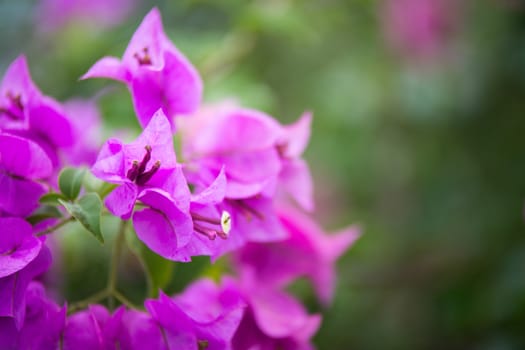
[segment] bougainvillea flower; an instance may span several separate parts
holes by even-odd
[[[241,322],[233,338],[232,342],[234,350],[251,349],[262,349],[266,350],[277,349],[313,349],[310,340],[317,330],[321,321],[320,314],[309,315],[302,304],[289,294],[273,289],[269,286],[254,280],[248,279],[237,281],[230,278],[223,278],[222,288],[230,293],[230,298],[238,297],[246,302],[247,307]]]
[[[0,133],[0,189],[0,210],[16,216],[25,216],[32,212],[38,205],[38,200],[42,194],[46,193],[46,187],[32,180],[38,180],[43,179],[51,175],[53,169],[51,161],[47,155],[39,145],[32,141],[22,137]]]
[[[309,141],[312,117],[311,113],[306,111],[298,121],[290,125],[283,126],[281,134],[277,143],[277,148],[281,157],[281,170],[279,174],[278,183],[280,189],[287,193],[304,209],[310,211],[314,210],[313,191],[313,183],[308,165],[301,157]]]
[[[180,249],[188,244],[192,235],[192,220],[189,212],[190,206],[190,193],[189,188],[180,166],[177,165],[170,126],[163,112],[159,110],[152,118],[137,140],[129,144],[123,144],[119,140],[113,139],[108,140],[102,149],[92,169],[93,174],[103,180],[120,185],[106,197],[105,203],[110,212],[126,220],[131,218],[137,199],[146,207],[136,211],[133,215],[133,222],[137,235],[151,250],[168,259],[180,261],[187,261],[188,257],[181,254]]]
[[[190,206],[183,210],[172,198],[177,198],[178,187],[185,180],[171,181],[171,186],[165,185],[162,190],[155,189],[145,190],[138,199],[149,207],[136,211],[133,215],[133,221],[137,236],[147,244],[153,251],[167,259],[186,262],[191,261],[191,257],[201,255],[216,257],[223,251],[222,246],[228,238],[231,225],[229,213],[225,211],[219,212],[216,205],[223,200],[226,185],[224,173],[222,170],[218,177],[206,188],[191,196]],[[184,175],[179,171],[172,178]]]
[[[176,115],[192,113],[200,104],[202,92],[202,81],[197,71],[186,58],[177,49],[164,33],[160,13],[154,7],[146,16],[134,34],[127,47],[121,60],[114,57],[104,57],[92,66],[82,79],[91,78],[108,78],[120,81],[126,84],[131,92],[134,106],[141,125],[145,126],[155,111],[161,108],[171,121]]]
[[[213,282],[205,280],[197,282],[191,286],[181,295],[171,298],[161,293],[159,299],[146,301],[145,305],[154,320],[163,328],[168,349],[200,349],[215,350],[231,348],[231,340],[241,320],[244,309],[244,304],[238,295],[219,289]]]
[[[0,130],[9,131],[25,131],[46,142],[55,147],[64,147],[72,145],[74,141],[73,129],[62,108],[58,102],[51,98],[42,94],[31,79],[25,56],[21,55],[8,67],[0,86]]]
[[[19,218],[6,218],[0,218],[0,226],[2,229],[2,233],[0,236],[0,278],[8,276],[19,271],[28,265],[31,261],[35,259],[39,252],[42,246],[42,241],[33,235],[31,225],[24,220]]]
[[[36,277],[40,275],[48,269],[51,263],[51,254],[47,247],[43,246],[36,258],[20,270],[5,277],[0,278],[0,317],[6,317],[13,318],[16,328],[20,329],[23,323],[25,315],[26,303],[25,298],[26,290],[30,282]]]
[[[335,286],[335,262],[352,244],[360,235],[360,230],[354,226],[346,228],[335,234],[327,234],[308,216],[295,209],[282,207],[278,209],[279,219],[289,235],[287,239],[282,241],[263,244],[253,243],[246,244],[236,255],[237,265],[242,274],[252,276],[261,283],[278,287],[282,287],[299,277],[306,276],[312,283],[319,298],[323,303],[328,304],[332,299]]]
[[[180,122],[181,128],[183,152],[185,160],[199,171],[210,171],[217,174],[224,165],[226,173],[227,181],[226,197],[233,199],[248,198],[263,192],[269,184],[275,183],[281,169],[281,160],[276,146],[280,133],[280,127],[270,116],[258,111],[240,108],[231,104],[220,104],[206,107],[191,118]]]
[[[91,165],[95,162],[99,148],[102,143],[100,135],[100,131],[102,127],[100,114],[95,101],[91,100],[74,99],[65,102],[63,105],[65,111],[70,116],[74,129],[75,143],[71,146],[64,150],[64,155],[67,160],[67,163],[75,166],[84,165]]]
[[[123,144],[120,140],[110,139],[103,146],[95,163],[91,169],[95,176],[105,181],[119,185],[106,199],[105,203],[111,213],[124,219],[129,219],[138,196],[141,191],[148,188],[159,188],[158,184],[170,181],[170,176],[177,166],[170,125],[163,112],[160,110],[155,113],[146,127],[138,138],[130,144]],[[189,192],[186,186],[175,186],[188,193],[186,205],[189,205]]]
[[[0,318],[0,349],[55,349],[59,347],[60,337],[65,324],[66,316],[66,309],[60,307],[46,297],[43,285],[39,282],[33,281],[28,286],[25,294],[26,306],[25,318],[22,328],[18,330],[13,319],[9,318]]]

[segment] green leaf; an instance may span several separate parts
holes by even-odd
[[[126,238],[128,245],[132,251],[139,259],[143,265],[147,277],[148,287],[148,293],[149,297],[157,297],[159,289],[166,287],[171,280],[173,271],[175,267],[176,263],[173,261],[168,260],[151,251],[147,246],[138,239],[135,233],[130,230],[126,233]]]
[[[34,224],[35,224],[46,219],[53,218],[58,218],[62,217],[62,213],[54,206],[50,205],[41,205],[38,209],[33,212],[31,216],[30,216],[26,219],[29,223]]]
[[[67,198],[63,195],[59,193],[56,193],[52,192],[46,194],[41,197],[40,196],[39,202],[42,204],[56,205],[60,204],[58,200],[59,199],[66,200]]]
[[[85,173],[85,168],[77,168],[65,167],[61,172],[58,179],[58,182],[60,190],[65,197],[69,199],[76,199],[79,194],[82,183]]]
[[[104,243],[104,239],[100,227],[100,223],[102,204],[100,197],[95,193],[89,193],[81,197],[76,203],[69,202],[59,199],[58,200],[73,217],[80,222],[83,227],[91,233],[102,243]]]

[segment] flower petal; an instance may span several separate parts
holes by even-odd
[[[292,124],[284,127],[284,133],[282,142],[284,142],[285,146],[283,155],[288,158],[297,158],[301,156],[305,149],[309,141],[311,129],[312,116],[312,112],[305,112],[300,118],[299,120]]]
[[[91,170],[94,175],[102,180],[114,183],[124,183],[126,176],[126,167],[122,143],[116,139],[109,139],[103,146],[94,165],[92,166]]]
[[[161,107],[164,114],[168,113],[163,103],[164,95],[162,79],[163,79],[163,75],[162,71],[140,71],[135,74],[134,75],[129,87],[133,97],[133,105],[139,122],[142,127],[146,127],[155,112]],[[172,119],[170,115],[170,125]]]
[[[50,176],[53,169],[51,161],[43,149],[36,143],[28,139],[22,137],[6,134],[0,134],[0,167],[10,174],[25,178],[38,179],[44,178]]]
[[[157,8],[153,8],[144,18],[132,37],[123,55],[123,62],[126,66],[133,67],[135,70],[141,68],[136,56],[143,54],[143,50],[146,48],[151,61],[151,65],[147,65],[147,69],[159,70],[163,68],[164,64],[162,53],[164,42],[168,40],[164,34],[160,12]]]
[[[200,192],[196,194],[191,196],[192,203],[196,203],[202,205],[211,205],[220,203],[224,198],[226,190],[226,178],[224,168],[223,166],[215,179],[210,185]]]
[[[42,98],[28,106],[29,110],[29,120],[31,129],[42,135],[54,145],[60,147],[66,147],[74,145],[74,129],[70,120],[68,120],[65,113],[57,102],[49,97],[43,96]]]
[[[80,79],[82,80],[92,78],[107,78],[112,79],[126,83],[131,80],[131,76],[129,72],[118,58],[114,57],[106,56],[101,59],[94,64]]]
[[[46,191],[45,187],[39,183],[28,180],[16,178],[0,172],[0,188],[2,189],[0,192],[0,209],[12,215],[24,217],[28,215],[39,206],[38,200]]]
[[[307,162],[302,159],[294,159],[283,162],[282,170],[279,175],[279,183],[286,192],[288,192],[299,205],[304,209],[308,211],[313,211],[314,207],[313,192],[313,182]]]
[[[105,200],[105,204],[108,209],[112,214],[120,217],[125,220],[130,218],[134,206],[138,195],[138,190],[136,185],[128,181],[119,186],[108,195]]]
[[[0,227],[2,230],[2,234],[0,234],[0,278],[5,277],[19,271],[36,258],[42,246],[42,241],[32,235],[32,226],[24,220],[19,218],[0,218]]]
[[[278,338],[293,336],[295,332],[302,328],[309,317],[303,306],[295,299],[289,295],[278,291],[265,290],[258,293],[254,293],[251,297],[251,307],[258,326],[265,334],[271,337]]]
[[[179,114],[186,114],[194,112],[200,105],[202,97],[203,84],[200,76],[192,64],[178,51],[166,51],[164,54],[165,63],[164,76],[164,84],[163,84],[165,99],[165,107],[166,114],[170,117],[174,117]]]
[[[126,164],[126,167],[131,166],[131,160],[141,160],[145,153],[145,146],[150,146],[152,150],[151,157],[152,162],[159,161],[161,162],[161,168],[175,168],[176,164],[176,157],[173,145],[173,135],[171,131],[170,123],[161,109],[157,109],[150,116],[149,114],[150,119],[146,127],[136,140],[130,144],[124,146],[124,150],[126,157],[130,164]]]
[[[26,57],[24,55],[20,55],[13,61],[6,71],[0,87],[0,98],[4,98],[9,92],[15,95],[20,94],[24,100],[22,102],[26,103],[35,97],[39,97],[41,94],[37,87],[33,83],[30,75]]]
[[[175,204],[165,191],[154,189],[147,189],[142,192],[139,198],[142,202],[150,207],[134,213],[133,218],[134,226],[138,237],[151,249],[158,254],[168,259],[178,259],[179,257],[177,250],[186,245],[190,241],[193,230],[191,218],[188,213],[181,211]]]
[[[51,263],[51,254],[48,248],[43,246],[38,256],[23,269],[13,274],[6,277],[0,278],[0,317],[13,317],[17,328],[19,329],[22,325],[25,315],[25,291],[32,279],[46,271]]]

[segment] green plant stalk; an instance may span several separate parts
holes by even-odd
[[[125,238],[125,233],[128,221],[122,220],[120,224],[118,232],[114,242],[111,259],[110,266],[110,271],[108,277],[107,290],[109,294],[109,299],[108,301],[110,309],[114,309],[115,300],[114,296],[115,296],[118,274],[118,266]]]

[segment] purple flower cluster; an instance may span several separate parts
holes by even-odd
[[[96,156],[93,143],[100,123],[96,108],[91,101],[74,100],[63,105],[41,93],[31,80],[25,58],[21,55],[8,69],[0,87],[0,289],[0,349],[312,349],[311,338],[320,326],[322,315],[310,313],[286,288],[303,276],[310,281],[321,303],[328,306],[334,294],[336,260],[348,249],[359,235],[358,228],[349,227],[336,234],[326,234],[312,219],[309,213],[314,209],[312,177],[302,154],[309,140],[312,117],[308,112],[291,125],[283,125],[267,114],[229,102],[207,105],[201,103],[202,82],[198,72],[165,35],[158,9],[153,9],[145,18],[133,36],[122,58],[104,57],[94,64],[82,78],[104,77],[122,82],[129,88],[142,133],[129,144],[114,137],[106,141]],[[160,291],[160,296],[144,300],[143,307],[133,307],[120,298],[123,305],[115,309],[97,303],[118,295],[113,285],[101,292],[101,298],[80,308],[76,305],[58,305],[46,295],[42,277],[51,264],[51,255],[45,237],[72,221],[78,220],[89,232],[100,234],[100,211],[93,200],[101,195],[107,211],[123,223],[130,221],[137,238],[151,251],[170,261],[189,262],[195,256],[208,256],[214,261],[229,252],[231,274],[222,276],[218,282],[203,278],[196,280],[179,295],[169,296]],[[86,194],[87,189],[80,189],[76,175],[65,176],[62,167],[89,164],[93,175],[104,182],[109,190]],[[51,198],[58,214],[46,216]],[[180,147],[174,147],[174,134],[180,142]]]

